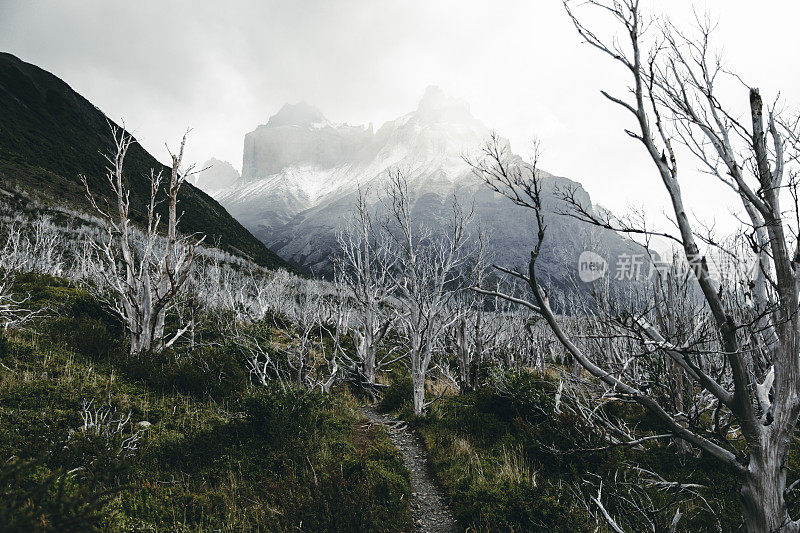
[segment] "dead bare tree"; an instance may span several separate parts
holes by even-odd
[[[105,157],[109,163],[106,174],[106,179],[114,195],[115,209],[101,207],[91,190],[86,176],[81,176],[87,197],[92,207],[102,218],[107,234],[106,241],[95,246],[103,266],[100,271],[103,280],[116,296],[115,309],[124,321],[130,333],[130,353],[159,352],[164,348],[164,323],[166,308],[176,296],[189,276],[196,246],[205,238],[179,237],[177,230],[179,217],[177,211],[178,193],[186,178],[193,173],[194,166],[181,169],[188,130],[184,136],[177,154],[171,154],[172,164],[169,180],[166,184],[167,216],[166,240],[160,237],[158,230],[161,218],[157,211],[163,178],[162,172],[150,171],[150,198],[147,208],[147,224],[143,231],[138,231],[131,222],[130,193],[124,182],[123,167],[128,149],[135,140],[125,129],[111,126],[116,152]],[[170,344],[188,329],[188,324],[178,330],[166,344]]]
[[[27,307],[28,297],[14,294],[12,290],[12,283],[13,279],[7,275],[0,283],[0,336],[10,328],[14,328],[19,327],[32,318],[36,316],[36,312]]]
[[[479,384],[479,377],[483,363],[499,346],[503,339],[504,329],[508,317],[504,315],[504,309],[496,305],[490,309],[487,303],[487,297],[473,290],[464,290],[455,296],[448,307],[448,312],[455,320],[445,331],[446,341],[456,357],[458,368],[458,386],[462,391],[475,389]],[[482,285],[485,278],[485,268],[483,259],[478,258],[472,281],[476,286]]]
[[[119,456],[129,456],[135,453],[142,438],[147,430],[143,428],[135,429],[131,423],[132,411],[125,414],[118,414],[116,409],[109,406],[96,406],[93,400],[83,399],[80,414],[82,425],[77,431],[71,431],[71,437],[79,434],[96,436],[105,441],[108,451],[114,452]]]
[[[34,271],[56,276],[63,275],[66,261],[64,256],[67,245],[66,240],[49,216],[40,216],[31,220],[21,216],[9,223],[0,224],[0,239],[3,244],[0,248],[0,267],[8,271]]]
[[[425,398],[425,381],[435,348],[441,341],[443,332],[458,319],[447,314],[448,305],[456,294],[470,285],[470,258],[474,255],[473,242],[469,237],[466,227],[472,213],[465,213],[454,197],[450,219],[443,224],[443,231],[434,232],[431,228],[419,223],[412,214],[412,203],[405,174],[400,171],[393,171],[390,176],[387,207],[390,219],[387,226],[392,252],[395,256],[396,266],[391,272],[396,290],[399,311],[397,316],[401,331],[407,339],[413,389],[413,405],[415,414],[421,414],[426,407]]]
[[[681,343],[669,324],[644,311],[630,316],[624,328],[609,332],[613,335],[639,335],[646,350],[662,355],[681,369],[695,394],[707,398],[714,413],[711,427],[686,425],[672,403],[662,402],[628,370],[637,365],[613,366],[591,350],[591,345],[571,336],[562,327],[536,276],[536,261],[547,233],[536,166],[512,165],[496,145],[487,147],[484,164],[474,167],[492,188],[536,213],[538,241],[531,255],[528,274],[504,270],[529,284],[535,299],[526,305],[542,315],[558,339],[585,370],[623,398],[636,401],[652,412],[675,435],[723,463],[740,481],[744,523],[749,532],[800,531],[800,523],[788,516],[786,479],[788,455],[800,411],[799,305],[800,285],[797,202],[788,210],[780,206],[783,195],[797,199],[798,122],[783,119],[774,103],[766,112],[758,89],[748,86],[748,123],[739,120],[733,107],[725,107],[715,88],[725,73],[709,46],[710,25],[701,21],[699,38],[689,38],[666,21],[658,33],[654,21],[644,20],[639,0],[581,2],[610,16],[624,31],[626,44],[604,40],[583,24],[569,1],[564,4],[582,39],[623,66],[633,83],[627,96],[603,95],[633,115],[637,128],[625,132],[643,145],[668,193],[678,234],[668,236],[678,243],[704,307]],[[681,141],[708,170],[739,197],[750,221],[741,232],[758,264],[749,277],[730,284],[713,278],[709,263],[709,252],[701,252],[700,244],[736,257],[736,253],[703,234],[688,217],[679,182],[677,143]],[[590,208],[582,205],[576,216],[618,231],[645,234],[649,231],[595,219]],[[629,361],[637,355],[628,351],[619,354]]]
[[[482,336],[485,317],[485,311],[480,307],[479,298],[470,298],[470,294],[466,293],[450,307],[450,313],[459,318],[446,331],[447,339],[455,354],[458,365],[458,385],[461,390],[472,390],[476,382],[480,363],[484,354],[483,335]]]
[[[352,219],[346,230],[340,233],[338,237],[341,254],[337,259],[337,278],[345,286],[352,299],[354,322],[352,330],[355,338],[356,358],[360,380],[368,393],[374,396],[375,379],[378,368],[376,357],[380,346],[394,321],[394,312],[389,301],[393,288],[393,280],[390,274],[395,265],[396,258],[392,255],[386,243],[387,236],[382,233],[382,228],[374,222],[367,205],[364,193],[360,191],[358,197]]]

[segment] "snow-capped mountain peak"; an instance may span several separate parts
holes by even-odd
[[[470,111],[469,104],[464,100],[447,96],[438,86],[428,86],[423,96],[419,102],[415,113],[414,114],[418,120],[422,122],[433,123],[439,122],[444,123],[449,123],[470,122],[475,120]]]
[[[388,169],[397,168],[407,172],[412,183],[422,180],[431,185],[435,182],[450,188],[456,180],[473,177],[463,160],[464,155],[474,153],[489,134],[488,128],[470,113],[469,105],[465,101],[447,96],[439,87],[429,86],[414,111],[386,123],[374,133],[371,124],[367,127],[332,123],[315,107],[305,102],[285,105],[264,124],[245,136],[242,181],[215,196],[236,212],[237,206],[252,205],[247,211],[260,210],[267,204],[275,212],[267,216],[258,216],[259,224],[269,226],[285,222],[297,212],[317,206],[333,198],[345,196],[358,188],[385,180]],[[277,204],[273,201],[276,194],[284,198]]]
[[[466,171],[463,156],[475,152],[486,139],[489,133],[488,128],[470,113],[469,105],[461,99],[449,97],[438,87],[429,85],[414,111],[383,125],[375,134],[375,161],[383,165],[384,170],[390,166],[396,166],[411,172],[411,178],[435,173],[447,181],[451,182]]]
[[[235,185],[214,195],[227,209],[260,239],[285,258],[297,264],[323,272],[329,270],[331,253],[335,251],[337,233],[351,212],[359,189],[370,191],[369,203],[374,204],[385,186],[389,169],[400,169],[406,174],[414,208],[434,228],[455,194],[464,205],[474,205],[476,221],[493,232],[498,261],[511,266],[524,266],[529,252],[528,232],[535,224],[530,211],[512,205],[505,199],[491,192],[464,161],[463,156],[475,156],[489,136],[489,129],[472,115],[466,102],[447,96],[440,88],[429,86],[414,110],[383,125],[374,134],[371,127],[331,124],[319,110],[305,103],[284,106],[269,122],[246,135],[242,177]],[[568,220],[564,228],[553,232],[550,242],[559,242],[560,253],[569,255],[578,250],[581,230]],[[547,206],[555,202],[552,192],[557,180],[561,186],[580,186],[565,179],[546,175]],[[613,234],[609,239],[613,248],[627,249]],[[542,261],[555,264],[555,255]]]
[[[352,126],[332,123],[316,108],[304,102],[296,104],[285,104],[280,111],[271,117],[266,125],[261,125],[245,136],[242,171],[243,181],[248,182],[262,179],[279,174],[285,169],[295,166],[303,166],[321,168],[331,168],[352,160],[373,137],[373,131],[363,126]]]
[[[213,157],[199,166],[200,172],[192,177],[191,181],[196,186],[208,193],[213,194],[221,190],[235,185],[240,177],[239,173],[228,161],[222,161]]]
[[[271,116],[265,127],[274,128],[284,126],[294,126],[307,127],[317,129],[334,126],[322,113],[319,109],[303,101],[296,104],[285,104],[275,115]]]

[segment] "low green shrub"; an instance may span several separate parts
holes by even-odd
[[[206,346],[190,350],[166,350],[157,354],[124,355],[116,363],[117,368],[129,378],[142,381],[148,386],[166,393],[183,393],[198,398],[209,398],[220,400],[232,398],[242,393],[248,387],[248,375],[241,360],[227,346]]]
[[[208,528],[227,526],[233,521],[257,530],[284,531],[301,529],[312,531],[405,531],[410,529],[410,512],[408,507],[409,481],[400,454],[382,433],[360,434],[353,411],[340,400],[314,392],[270,388],[253,392],[242,400],[244,418],[214,424],[201,431],[169,435],[148,449],[143,459],[151,470],[168,472],[176,467],[197,479],[172,488],[169,503],[157,505],[153,502],[168,498],[161,487],[153,487],[150,492],[133,494],[125,504],[127,514],[133,514],[151,524],[168,523],[170,510],[181,505],[185,523]],[[227,506],[247,512],[235,518]],[[232,474],[237,494],[229,494]]]
[[[290,388],[285,392],[276,385],[257,389],[249,396],[243,402],[247,420],[258,434],[268,438],[280,438],[288,436],[312,435],[327,423],[332,424],[336,421],[326,416],[332,405],[332,399],[315,390],[311,391],[301,390]]]
[[[679,531],[735,530],[738,526],[738,497],[733,476],[708,458],[679,454],[671,441],[652,441],[643,449],[607,446],[607,441],[587,427],[562,404],[560,414],[555,410],[555,397],[559,382],[546,375],[534,372],[522,372],[495,377],[488,385],[475,391],[443,399],[433,405],[426,416],[412,419],[422,436],[435,472],[452,502],[459,523],[466,529],[480,531],[595,531],[596,523],[585,507],[597,493],[596,484],[603,480],[605,506],[628,531],[642,526],[629,502],[638,497],[652,507],[650,519],[669,524],[677,504],[682,504]],[[623,480],[635,477],[630,465],[637,465],[673,481],[707,486],[708,502],[701,505],[679,493]],[[605,408],[606,412],[643,428],[649,427],[644,413],[635,405],[619,403]],[[628,490],[634,486],[635,497]]]
[[[413,396],[413,387],[411,377],[406,373],[392,373],[390,376],[390,384],[385,390],[381,400],[378,405],[378,411],[385,413],[399,411],[404,405],[411,403]]]
[[[120,332],[110,329],[104,321],[88,316],[82,315],[77,317],[58,317],[48,321],[43,328],[51,341],[83,355],[92,361],[104,361],[120,355],[125,351],[125,341]]]
[[[128,357],[121,323],[92,295],[58,279],[26,274],[17,280],[30,294],[31,307],[48,311],[31,324],[32,331],[12,331],[3,337],[0,377],[0,531],[65,531],[407,531],[413,529],[409,507],[410,483],[399,451],[392,447],[385,432],[362,424],[350,395],[345,389],[331,393],[252,387],[238,347],[223,342],[221,328],[202,312],[198,330],[216,343],[190,351],[183,348],[137,357]],[[122,434],[105,435],[82,431],[81,407],[85,401],[131,419]],[[136,450],[123,450],[122,440],[141,430]],[[259,334],[271,335],[276,326],[262,323]]]
[[[89,532],[101,530],[105,519],[103,508],[125,487],[109,485],[99,468],[74,472],[62,468],[51,470],[39,461],[13,458],[0,465],[0,528],[5,531]],[[101,472],[100,477],[94,472]]]

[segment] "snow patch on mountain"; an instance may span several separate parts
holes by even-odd
[[[331,255],[336,250],[336,235],[350,215],[359,190],[369,190],[370,203],[374,205],[387,185],[389,170],[398,169],[406,174],[414,208],[420,219],[436,228],[455,195],[463,205],[473,205],[476,222],[489,231],[498,263],[524,269],[533,243],[535,222],[531,210],[519,207],[488,189],[463,158],[477,156],[491,131],[472,115],[467,102],[446,96],[438,87],[428,87],[414,111],[385,123],[375,132],[372,127],[332,123],[317,109],[305,103],[285,106],[267,122],[245,136],[242,179],[215,194],[215,198],[260,239],[285,258],[301,266],[323,273],[330,269]],[[561,217],[549,221],[549,247],[540,260],[543,270],[556,273],[564,262],[576,261],[585,240],[597,238],[584,235],[588,229],[571,218]],[[542,172],[545,208],[552,214],[564,208],[557,206],[556,189],[576,188],[576,194],[591,210],[591,199],[578,183]],[[606,247],[615,253],[629,249],[630,242],[611,232],[603,230]]]

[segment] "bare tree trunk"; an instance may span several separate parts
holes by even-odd
[[[368,385],[374,386],[376,381],[375,354],[374,349],[370,349],[366,344],[365,346],[359,348],[361,361],[363,361],[363,378]]]
[[[303,388],[304,368],[305,364],[305,360],[302,355],[298,364],[296,378],[296,384],[298,388]]]
[[[472,373],[473,360],[473,355],[469,345],[469,341],[467,337],[467,328],[466,317],[462,316],[455,325],[455,345],[457,353],[457,358],[459,366],[459,371],[460,387],[464,390],[472,390],[473,386]]]
[[[370,387],[375,385],[376,371],[376,355],[379,340],[382,336],[381,330],[376,323],[377,321],[373,309],[369,308],[366,312],[365,323],[369,325],[365,328],[359,338],[359,344],[357,348],[357,352],[358,358],[362,365],[362,370],[363,378]]]
[[[672,385],[672,398],[676,411],[681,413],[685,413],[684,402],[684,390],[685,374],[682,368],[672,360],[668,360],[667,363],[669,365]],[[692,450],[691,445],[682,438],[675,437],[673,441],[679,451],[683,454],[689,454]],[[678,422],[683,426],[688,428],[688,422],[685,417],[678,418]]]
[[[196,348],[195,328],[195,307],[194,300],[190,300],[190,341],[189,347],[191,352]]]
[[[372,328],[366,328],[363,334],[357,331],[355,332],[356,342],[357,370],[360,388],[373,401],[377,400],[375,387],[377,370],[376,365],[376,353],[377,347],[371,334]]]
[[[484,317],[484,313],[480,308],[476,317],[475,328],[475,338],[476,336],[475,347],[473,357],[473,363],[471,368],[470,385],[472,389],[479,385],[480,374],[483,361],[483,356],[485,347],[484,342],[483,331],[484,325],[483,321]]]
[[[746,475],[744,475],[740,492],[745,525],[747,530],[752,533],[785,532],[795,532],[800,531],[800,525],[790,520],[784,496],[786,485],[786,462],[789,454],[785,453],[776,456],[778,446],[770,446],[761,449],[761,453],[751,453]]]
[[[413,365],[411,375],[412,379],[413,397],[413,411],[415,415],[419,415],[423,414],[425,407],[425,371],[420,368],[419,365]]]

